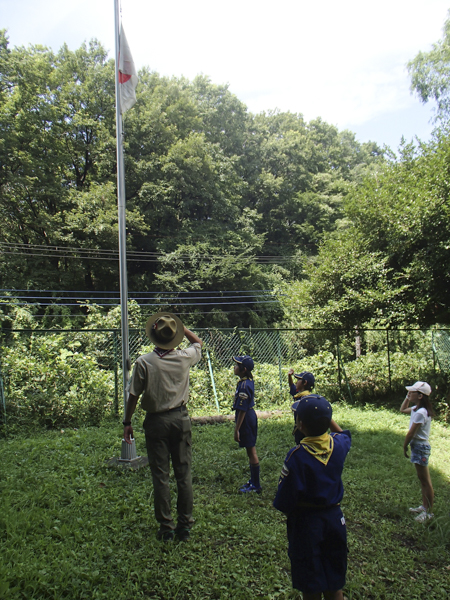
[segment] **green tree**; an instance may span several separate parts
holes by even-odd
[[[450,246],[449,212],[450,208],[449,191],[450,138],[443,136],[426,145],[404,144],[399,159],[383,167],[350,194],[345,201],[346,214],[352,225],[337,234],[333,232],[321,248],[317,259],[309,269],[309,277],[304,305],[312,311],[313,321],[350,326],[360,326],[370,321],[378,325],[416,325],[427,326],[439,323],[447,324],[450,320],[448,301],[450,290],[449,250]]]
[[[411,89],[416,93],[424,104],[433,99],[437,105],[436,120],[447,123],[450,115],[450,18],[447,18],[444,24],[442,39],[435,43],[429,52],[419,52],[415,58],[408,63],[408,68],[411,79]]]
[[[405,287],[389,265],[388,257],[381,251],[372,251],[361,233],[353,226],[339,234],[331,236],[321,248],[317,259],[307,270],[309,277],[304,287],[304,301],[303,318],[313,326],[325,326],[351,328],[366,325],[370,321],[380,326],[403,323],[414,316],[414,307],[405,303],[404,293]]]
[[[263,113],[255,117],[249,135],[245,156],[246,176],[249,186],[247,195],[248,203],[265,216],[260,223],[258,231],[265,234],[266,241],[264,251],[268,255],[293,255],[300,249],[311,255],[316,254],[319,243],[324,233],[334,230],[338,222],[343,218],[342,201],[354,184],[378,162],[382,159],[382,154],[375,144],[359,145],[351,132],[341,132],[319,119],[306,123],[300,114],[274,112],[267,114]]]
[[[98,187],[115,180],[114,93],[113,62],[108,60],[105,50],[95,41],[71,53],[65,45],[57,55],[41,46],[9,50],[6,36],[3,31],[0,46],[3,90],[0,97],[0,126],[3,133],[0,148],[0,213],[2,221],[1,237],[4,244],[20,243],[19,255],[8,255],[8,261],[2,260],[1,270],[9,286],[59,288],[69,286],[95,288],[91,261],[82,259],[69,260],[60,247],[110,248],[117,239],[116,233],[108,237],[105,231],[114,229],[112,214],[112,187],[98,193]],[[104,236],[96,236],[95,244],[85,242],[90,236],[85,230],[82,234],[76,224],[86,218],[89,212],[89,227],[96,221]],[[48,252],[39,251],[36,247],[48,247]],[[91,185],[97,185],[89,198]],[[98,224],[102,219],[107,228]],[[53,250],[58,245],[59,253]]]
[[[267,324],[281,317],[278,305],[263,313],[257,295],[285,277],[300,273],[305,257],[315,255],[323,236],[345,225],[344,199],[383,158],[375,144],[358,144],[351,132],[342,132],[318,119],[307,124],[301,115],[277,112],[254,116],[224,85],[216,85],[202,75],[191,82],[183,78],[165,78],[144,68],[139,75],[136,105],[125,116],[124,133],[127,205],[127,250],[139,252],[127,261],[130,290],[194,293],[248,290],[256,295],[232,317],[222,305],[194,308],[196,322]],[[56,54],[43,47],[9,48],[4,31],[0,38],[0,218],[4,219],[0,240],[6,250],[0,260],[0,276],[5,287],[63,289],[114,290],[118,288],[114,90],[114,64],[95,40],[73,52],[65,46]]]
[[[400,158],[376,178],[371,178],[348,202],[348,214],[368,243],[371,250],[382,251],[389,259],[389,266],[408,289],[407,302],[415,306],[414,317],[417,323],[425,325],[449,321],[448,299],[450,291],[450,271],[448,265],[448,249],[450,245],[449,210],[449,178],[450,140],[448,136],[441,135],[429,144],[416,147],[411,144],[404,145]]]

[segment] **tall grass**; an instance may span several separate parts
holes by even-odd
[[[190,542],[163,544],[155,540],[157,525],[153,517],[151,476],[148,467],[134,472],[107,468],[105,460],[120,454],[121,424],[109,423],[100,428],[66,429],[1,440],[0,596],[12,599],[114,599],[145,598],[151,600],[218,599],[246,600],[253,598],[286,600],[299,597],[291,588],[284,516],[271,508],[282,463],[292,443],[292,415],[260,420],[257,449],[260,458],[263,496],[240,496],[236,489],[249,477],[246,456],[233,440],[233,423],[193,426],[193,470],[196,520]],[[391,411],[335,405],[335,419],[353,434],[353,445],[344,470],[345,494],[343,504],[349,535],[349,566],[345,595],[350,600],[448,599],[450,587],[449,505],[450,433],[444,425],[433,422],[431,471],[436,493],[435,519],[424,525],[414,522],[407,508],[420,503],[419,485],[412,465],[403,457],[402,444],[409,418]],[[138,424],[135,429],[139,454],[145,452],[143,435]]]

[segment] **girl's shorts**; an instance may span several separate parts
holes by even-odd
[[[428,466],[429,456],[430,456],[431,448],[430,444],[426,443],[416,443],[410,443],[411,455],[410,462],[416,464],[423,466]]]

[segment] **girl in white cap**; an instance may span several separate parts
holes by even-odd
[[[411,449],[411,461],[414,465],[421,485],[422,497],[422,504],[415,508],[410,508],[411,512],[419,514],[415,517],[416,521],[423,522],[433,517],[432,511],[434,495],[428,464],[431,448],[429,442],[431,419],[434,415],[429,397],[432,391],[430,385],[425,382],[418,381],[411,386],[406,386],[408,393],[400,408],[401,413],[410,414],[410,421],[409,430],[404,441],[404,454],[408,459],[408,444]],[[411,402],[415,403],[412,407],[408,406]]]

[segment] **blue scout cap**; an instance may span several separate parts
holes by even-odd
[[[298,379],[306,380],[312,389],[313,388],[315,384],[315,379],[313,374],[309,372],[302,372],[299,374],[294,374],[294,377]]]
[[[254,367],[254,362],[252,358],[248,355],[244,355],[246,356],[239,356],[233,357],[233,359],[236,363],[240,364],[244,367],[249,371],[252,371]]]
[[[312,394],[304,397],[293,403],[291,408],[295,412],[295,416],[302,420],[314,420],[318,418],[326,417],[330,419],[332,418],[332,409],[331,405],[324,397],[317,394]]]

